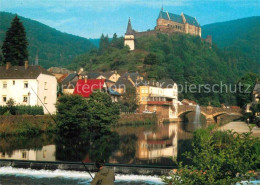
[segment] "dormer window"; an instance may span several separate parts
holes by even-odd
[[[7,82],[3,82],[3,88],[6,89],[7,87]]]

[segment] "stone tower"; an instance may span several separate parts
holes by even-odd
[[[130,17],[128,23],[128,24],[124,39],[124,44],[125,46],[128,45],[130,49],[130,50],[134,50],[135,48],[134,33],[133,29],[132,29]]]

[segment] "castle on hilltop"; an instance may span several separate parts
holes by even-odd
[[[129,19],[127,29],[125,35],[125,39],[124,44],[129,46],[131,51],[135,49],[135,38],[150,35],[155,35],[158,33],[164,33],[169,35],[177,33],[187,34],[194,35],[201,37],[201,29],[200,25],[195,17],[190,16],[183,13],[181,13],[181,15],[165,12],[164,12],[162,8],[157,19],[157,23],[154,29],[155,30],[150,30],[143,32],[138,32],[132,29],[131,21],[129,17]],[[212,39],[209,35],[205,41],[211,43]]]

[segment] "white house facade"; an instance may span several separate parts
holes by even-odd
[[[25,64],[25,66],[11,66],[9,62],[6,66],[0,67],[0,105],[5,106],[8,100],[12,99],[15,101],[15,105],[19,105],[42,106],[45,114],[49,113],[54,114],[56,113],[56,109],[55,105],[57,100],[57,81],[55,77],[50,73],[43,68],[39,66],[28,66],[28,63]]]

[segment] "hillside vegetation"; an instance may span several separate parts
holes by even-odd
[[[241,52],[247,56],[260,64],[260,16],[254,16],[256,17],[251,17],[235,20],[224,22],[210,24],[202,27],[202,37],[206,37],[208,35],[213,35],[213,42],[217,44],[218,46],[227,50],[231,50],[237,52]],[[260,69],[259,72],[260,74]]]
[[[28,48],[29,52],[29,60],[31,64],[35,62],[36,54],[38,53],[39,60],[39,64],[44,67],[59,66],[64,66],[69,64],[74,57],[78,55],[86,52],[95,47],[93,43],[88,40],[84,38],[65,33],[63,33],[41,23],[19,16],[19,17],[25,28],[26,33],[29,44]],[[7,30],[10,26],[11,21],[16,16],[13,14],[4,12],[0,12],[0,46],[2,46],[5,35]]]
[[[203,42],[199,37],[197,37],[186,35],[174,35],[170,36],[162,34],[158,34],[157,36],[149,36],[136,39],[136,50],[131,52],[130,52],[128,47],[123,47],[123,38],[114,38],[109,44],[107,39],[102,38],[99,50],[93,50],[89,53],[86,53],[75,58],[75,59],[70,68],[75,69],[79,67],[83,67],[88,71],[94,70],[99,71],[118,70],[119,72],[130,71],[134,72],[138,71],[147,78],[152,78],[157,80],[166,78],[170,78],[183,86],[193,84],[197,85],[202,84],[208,84],[212,85],[221,83],[232,84],[233,89],[238,79],[246,72],[257,72],[258,64],[248,59],[245,55],[228,51],[224,51],[220,49],[214,44],[211,49],[208,43]],[[203,87],[200,92],[193,93],[189,92],[184,92],[180,93],[180,99],[186,98],[198,101],[202,105],[206,105],[210,102],[214,105],[220,105],[220,103],[225,103],[231,105],[236,104],[236,97],[234,93],[206,93]]]

